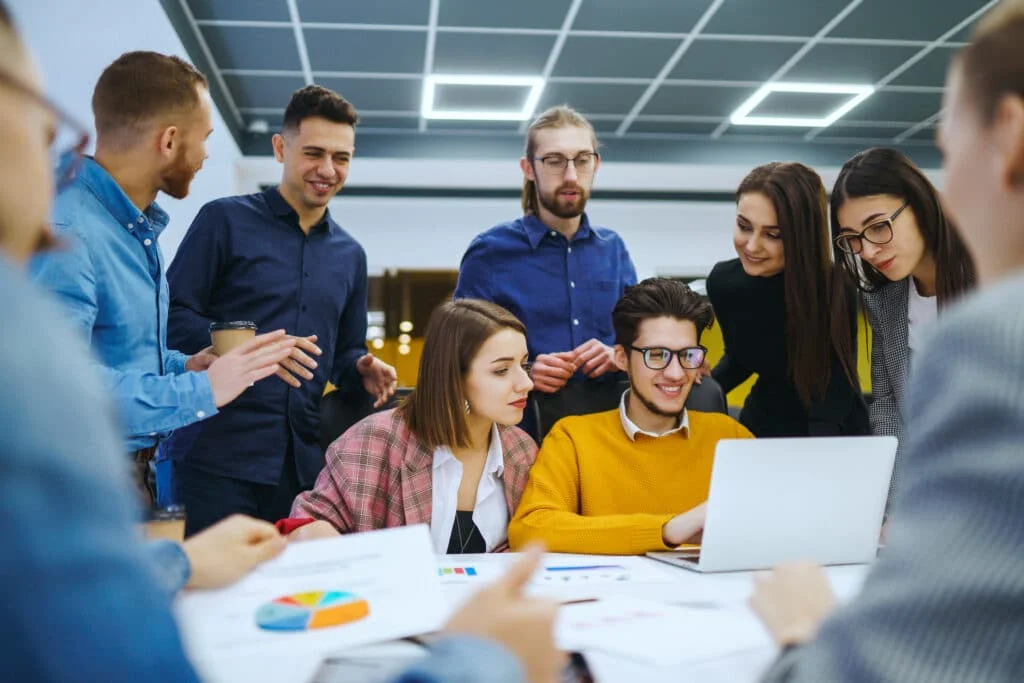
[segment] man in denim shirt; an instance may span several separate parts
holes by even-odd
[[[6,6],[0,1],[0,128],[6,135],[0,149],[0,289],[5,295],[0,307],[6,330],[0,337],[0,427],[4,436],[0,454],[0,528],[5,529],[4,552],[0,554],[0,638],[4,644],[3,673],[12,681],[103,681],[107,683],[188,683],[199,680],[185,656],[170,609],[171,592],[161,588],[154,562],[145,555],[134,534],[135,509],[126,490],[128,479],[103,385],[98,381],[84,345],[61,319],[64,315],[26,279],[21,269],[38,247],[54,242],[47,225],[51,187],[46,146],[58,124],[68,124],[40,94],[35,70],[13,30]],[[454,619],[449,630],[466,634],[439,642],[432,655],[402,676],[405,683],[518,683],[527,677],[552,680],[557,658],[551,637],[556,606],[517,597],[518,586],[536,566],[535,560],[477,598]],[[157,546],[178,558],[179,580],[196,573],[176,545]],[[250,519],[235,532],[267,527]]]
[[[154,493],[148,488],[148,464],[158,440],[171,431],[211,416],[258,380],[276,372],[297,342],[279,333],[263,336],[219,360],[208,348],[190,357],[166,347],[169,298],[162,257],[157,241],[169,217],[154,201],[159,190],[181,199],[206,157],[205,141],[211,131],[211,106],[205,78],[185,61],[151,52],[135,52],[122,55],[103,72],[94,91],[93,104],[98,134],[96,157],[84,160],[72,184],[59,194],[54,206],[53,226],[69,247],[40,258],[33,264],[34,277],[62,300],[68,317],[90,342],[115,401],[126,442],[124,450],[135,457],[137,483],[150,503]]]
[[[557,395],[572,380],[569,391],[586,391],[586,380],[607,381],[617,376],[613,350],[612,309],[627,287],[637,282],[636,272],[622,238],[612,230],[592,225],[584,211],[600,161],[597,138],[589,121],[570,108],[561,105],[544,112],[528,128],[526,152],[520,163],[525,178],[522,201],[525,216],[497,226],[475,237],[463,257],[454,297],[482,298],[505,307],[522,320],[528,331],[528,350],[533,363],[532,375],[542,413],[548,405],[553,409],[562,398]],[[528,416],[523,426],[535,431]]]

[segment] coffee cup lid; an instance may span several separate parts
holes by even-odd
[[[255,322],[251,321],[232,321],[228,322],[216,322],[210,324],[210,332],[225,330],[243,330],[247,329],[256,330],[257,326]]]

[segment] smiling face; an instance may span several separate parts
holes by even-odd
[[[304,118],[296,128],[274,136],[273,145],[276,159],[284,165],[280,192],[299,213],[314,212],[326,207],[331,199],[341,190],[347,178],[354,151],[355,128],[348,123],[336,123],[318,116]]]
[[[782,272],[785,266],[785,255],[776,210],[769,198],[759,191],[741,194],[737,203],[737,215],[734,233],[734,247],[746,273],[754,277],[770,277]]]
[[[891,281],[902,280],[918,270],[923,261],[929,257],[922,234],[911,206],[906,206],[895,219],[888,223],[891,217],[906,204],[904,198],[887,195],[874,195],[865,197],[847,199],[836,212],[841,226],[837,237],[866,235],[869,239],[861,239],[860,257]],[[891,239],[881,244],[872,243],[869,238],[878,242],[887,239],[891,233]]]
[[[529,393],[533,386],[527,370],[528,355],[525,335],[515,330],[503,327],[488,338],[473,359],[466,374],[464,391],[470,406],[470,417],[503,425],[515,425],[521,422]]]
[[[628,373],[631,388],[629,410],[631,419],[638,425],[655,423],[664,418],[677,418],[682,412],[693,384],[699,376],[700,369],[684,369],[677,357],[673,357],[663,370],[651,370],[644,362],[642,352],[628,349],[618,344],[615,349],[617,364]],[[695,347],[699,344],[696,325],[691,321],[665,316],[643,320],[637,328],[637,336],[632,346],[636,348],[666,348],[672,350]]]

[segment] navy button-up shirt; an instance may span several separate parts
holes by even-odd
[[[53,292],[62,303],[67,317],[90,345],[109,391],[113,393],[127,452],[154,446],[160,436],[217,412],[206,373],[185,372],[186,355],[167,348],[168,289],[157,239],[168,223],[168,216],[155,202],[143,210],[136,207],[113,178],[99,163],[90,158],[84,160],[72,184],[57,197],[53,210],[54,230],[68,243],[67,248],[36,256],[30,268],[37,282]]]
[[[531,359],[542,353],[569,351],[594,337],[607,345],[615,344],[611,313],[614,306],[627,287],[637,283],[635,270],[623,240],[612,230],[591,225],[585,213],[579,229],[570,241],[531,214],[489,229],[474,239],[462,259],[455,298],[479,298],[499,304],[517,316],[527,328],[528,351]]]
[[[275,376],[256,383],[214,417],[171,435],[161,456],[185,461],[210,473],[262,484],[276,484],[289,448],[294,456],[301,484],[311,486],[323,465],[323,454],[318,445],[319,403],[327,381],[346,388],[361,380],[355,363],[366,352],[367,300],[367,269],[364,249],[333,221],[329,213],[306,234],[300,229],[298,215],[274,187],[262,193],[218,199],[205,205],[195,219],[168,270],[171,298],[169,341],[183,350],[196,352],[210,344],[210,322],[253,320],[261,333],[283,328],[296,336],[316,335],[322,352],[313,378],[294,389]]]

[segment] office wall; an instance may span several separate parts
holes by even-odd
[[[67,1],[56,3],[39,0],[14,0],[10,7],[24,40],[35,57],[43,75],[46,92],[83,124],[92,129],[91,97],[93,88],[102,70],[122,53],[134,50],[151,50],[188,57],[158,0],[104,0],[100,2]],[[171,215],[171,224],[160,240],[166,256],[172,256],[182,236],[203,203],[213,198],[238,192],[237,163],[242,157],[219,112],[215,112],[213,134],[208,142],[208,160],[192,185],[190,197],[179,201],[162,194],[157,200]]]

